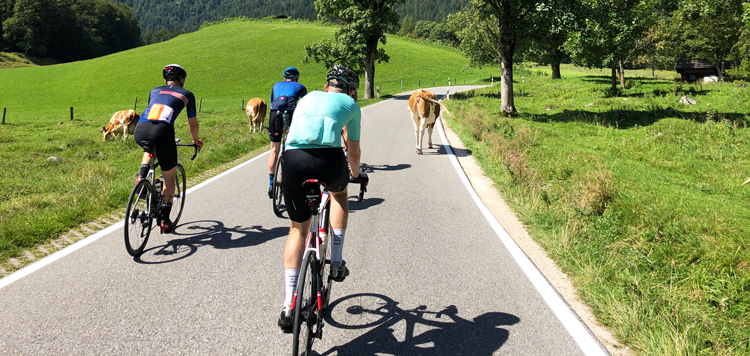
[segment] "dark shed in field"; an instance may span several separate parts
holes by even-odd
[[[720,79],[719,73],[715,65],[711,63],[692,61],[694,62],[678,62],[674,65],[676,70],[681,76],[683,81],[690,82],[694,82],[699,80],[706,81],[716,81]],[[724,70],[729,69],[733,62],[729,61],[724,61]]]

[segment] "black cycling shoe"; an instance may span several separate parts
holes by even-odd
[[[283,333],[293,333],[293,323],[294,317],[292,313],[291,314],[291,309],[284,308],[281,312],[281,314],[278,320],[278,325]]]
[[[269,199],[273,199],[273,187],[274,186],[270,185],[268,191],[268,195]]]
[[[173,233],[175,229],[173,224],[169,218],[165,218],[167,219],[162,220],[159,225],[160,225],[161,232],[165,234],[169,234]]]

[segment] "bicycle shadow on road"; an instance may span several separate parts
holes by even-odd
[[[478,316],[470,320],[458,317],[458,307],[451,305],[438,312],[429,311],[424,305],[408,310],[398,308],[398,303],[383,295],[371,293],[361,293],[341,298],[331,303],[326,321],[331,326],[342,329],[372,329],[343,345],[333,347],[319,355],[377,355],[381,354],[406,355],[491,355],[502,347],[509,337],[509,330],[499,326],[511,326],[521,321],[516,315],[500,312],[489,312]],[[415,329],[422,332],[415,333]]]
[[[197,251],[199,246],[212,246],[217,249],[241,248],[259,245],[274,239],[288,235],[288,228],[282,227],[276,227],[272,229],[264,229],[260,226],[245,227],[241,226],[227,227],[222,222],[213,220],[202,220],[185,223],[179,225],[169,241],[162,245],[145,250],[142,255],[134,258],[135,262],[147,264],[158,264],[171,262],[183,259],[192,255]],[[152,234],[159,230],[155,229]]]
[[[393,165],[367,165],[365,169],[365,173],[370,173],[376,171],[393,171],[407,169],[412,167],[412,165],[410,164],[405,164],[401,163],[403,164]]]

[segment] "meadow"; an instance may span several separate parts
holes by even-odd
[[[321,90],[327,70],[321,63],[302,63],[305,44],[327,37],[333,38],[334,27],[307,22],[230,19],[178,37],[172,40],[90,60],[56,65],[0,69],[0,109],[7,108],[6,124],[0,126],[0,272],[10,273],[20,265],[7,262],[40,245],[78,225],[124,209],[142,151],[132,140],[103,142],[100,130],[115,111],[134,108],[137,97],[137,112],[144,110],[150,89],[163,83],[160,72],[167,63],[179,63],[188,70],[186,85],[202,102],[198,118],[201,124],[201,134],[206,146],[195,161],[189,161],[187,152],[180,152],[180,161],[185,167],[189,181],[200,173],[247,155],[269,144],[267,133],[248,135],[249,127],[242,103],[256,96],[269,101],[271,86],[281,79],[284,68],[295,65],[302,73],[300,80],[310,90]],[[390,36],[385,49],[391,56],[390,63],[377,65],[375,81],[384,97],[400,92],[403,79],[403,90],[415,89],[420,82],[424,85],[436,76],[467,77],[467,83],[480,81],[481,70],[468,67],[468,60],[452,48]],[[189,140],[190,136],[184,114],[175,122],[177,136]],[[70,120],[70,107],[74,108],[74,118]],[[361,102],[365,105],[378,99]],[[61,161],[49,160],[57,156]]]
[[[750,94],[743,83],[685,84],[676,82],[669,72],[654,78],[628,78],[628,88],[613,98],[609,93],[609,77],[568,67],[566,79],[554,80],[538,74],[541,69],[530,67],[518,72],[514,89],[516,107],[520,113],[512,116],[501,114],[499,86],[454,95],[447,105],[460,119],[444,121],[457,133],[536,240],[572,279],[579,293],[603,324],[607,325],[622,342],[640,355],[750,355],[750,252],[747,238],[750,234],[750,187],[740,185],[750,176]],[[683,95],[698,101],[691,107],[678,102]]]

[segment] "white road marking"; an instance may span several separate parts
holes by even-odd
[[[545,277],[509,235],[481,200],[468,179],[452,149],[446,136],[441,121],[438,127],[441,138],[451,161],[465,187],[480,210],[503,244],[535,288],[581,349],[586,356],[610,355],[595,337],[552,286]]]
[[[123,227],[125,222],[121,221],[106,228],[75,243],[41,259],[1,279],[0,280],[0,289],[5,287],[35,272],[60,259],[113,232],[114,231]],[[270,151],[267,151],[242,163],[187,190],[185,194],[189,194],[213,182],[270,153]]]

